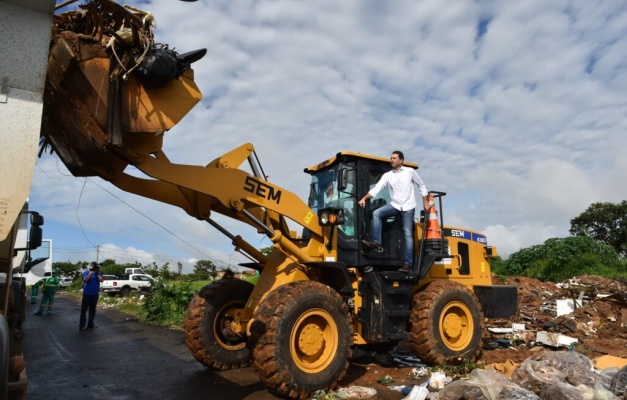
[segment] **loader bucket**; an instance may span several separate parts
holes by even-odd
[[[187,64],[176,78],[172,79],[162,87],[151,87],[140,82],[137,76],[130,70],[144,51],[140,46],[135,48],[133,44],[111,44],[112,30],[101,31],[95,27],[86,35],[85,23],[105,18],[104,25],[124,29],[134,29],[141,33],[146,27],[132,25],[128,28],[122,25],[137,20],[126,9],[110,1],[93,1],[81,11],[72,11],[55,16],[53,36],[49,57],[44,98],[42,129],[45,145],[50,145],[74,176],[99,176],[111,180],[129,164],[134,164],[161,149],[163,133],[176,125],[201,99],[201,94],[194,81],[193,71]],[[99,7],[93,7],[94,3],[101,3]]]

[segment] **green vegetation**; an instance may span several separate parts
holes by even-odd
[[[197,291],[197,284],[190,281],[183,281],[170,284],[154,292],[149,296],[145,298],[141,309],[138,315],[139,321],[143,323],[157,325],[165,326],[173,328],[179,328],[183,325],[185,313],[190,302]]]
[[[542,244],[523,249],[511,255],[508,260],[504,260],[496,256],[491,262],[492,271],[497,275],[513,276],[518,275],[531,277],[546,281],[560,282],[574,276],[589,274],[615,278],[627,278],[627,200],[618,204],[604,203],[594,203],[579,216],[571,220],[570,237],[548,239]]]
[[[543,244],[523,249],[513,254],[505,261],[498,258],[491,263],[493,274],[510,276],[518,275],[536,278],[540,280],[557,282],[565,280],[574,276],[587,274],[618,278],[627,278],[627,261],[619,256],[613,248],[606,244],[600,243],[589,237],[581,236],[570,236],[572,237],[547,239]]]

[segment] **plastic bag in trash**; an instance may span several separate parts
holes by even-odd
[[[377,393],[376,389],[370,387],[356,386],[351,386],[349,387],[343,387],[337,390],[336,394],[345,397],[340,397],[338,398],[357,399],[367,399],[372,397],[376,395]]]
[[[149,88],[159,88],[164,86],[173,79],[177,77],[177,54],[174,50],[168,49],[166,45],[162,47],[154,46],[148,50],[146,55],[134,72],[144,87]]]
[[[499,394],[497,400],[540,400],[541,398],[533,392],[520,387],[516,385],[510,385],[503,388]]]
[[[523,361],[512,375],[511,380],[515,383],[526,389],[530,390],[537,394],[541,393],[545,388],[555,383],[567,381],[575,386],[581,383],[589,384],[595,381],[591,360],[582,354],[575,352],[542,352]]]
[[[610,390],[617,395],[625,395],[627,392],[627,366],[624,366],[615,374],[610,385]]]
[[[430,387],[434,389],[442,389],[446,384],[451,382],[453,378],[447,377],[445,373],[441,371],[436,371],[431,374],[431,376],[429,380],[429,387]]]
[[[468,383],[477,386],[482,392],[488,400],[496,400],[502,390],[506,386],[511,385],[509,379],[502,374],[494,370],[475,369],[469,374]]]
[[[461,380],[457,380],[448,384],[436,394],[438,395],[437,400],[457,400],[461,399],[470,400],[488,400],[479,387],[466,381]]]

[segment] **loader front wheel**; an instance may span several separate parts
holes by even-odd
[[[215,281],[201,289],[191,301],[186,314],[184,325],[186,343],[187,347],[198,361],[211,369],[222,370],[244,367],[250,364],[251,353],[247,345],[246,337],[241,336],[231,329],[233,318],[229,312],[234,310],[243,308],[253,290],[254,285],[238,279],[228,278]]]
[[[476,297],[466,286],[450,281],[433,281],[414,296],[411,317],[411,330],[410,341],[412,349],[425,364],[436,365],[446,362],[454,363],[464,359],[474,360],[480,355],[483,326],[483,315],[479,301]]]
[[[253,316],[250,342],[253,349],[253,365],[262,381],[270,390],[280,396],[295,399],[309,398],[314,391],[321,389],[328,391],[334,388],[347,371],[352,350],[352,327],[347,305],[335,290],[318,282],[304,281],[285,284],[267,295]]]

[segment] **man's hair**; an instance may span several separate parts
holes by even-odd
[[[404,156],[402,151],[393,151],[392,154],[394,154],[398,155],[399,159],[404,160]]]

